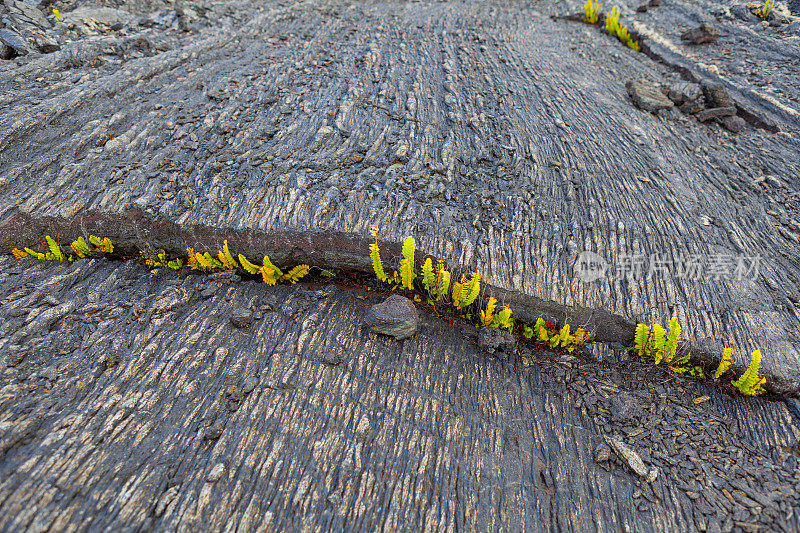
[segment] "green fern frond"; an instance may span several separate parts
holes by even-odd
[[[46,255],[42,253],[37,252],[25,246],[24,250],[26,253],[36,258],[41,261],[45,261],[46,259]]]
[[[179,258],[176,259],[168,262],[167,261],[167,266],[172,269],[175,270],[179,270],[183,265],[183,261]]]
[[[451,276],[450,272],[448,270],[441,268],[443,269],[437,270],[437,287],[438,291],[436,301],[441,300],[441,298],[447,295],[450,290]],[[440,264],[442,263],[440,260]]]
[[[513,311],[511,309],[509,305],[505,305],[503,309],[498,312],[493,322],[494,327],[497,327],[501,329],[506,329],[511,333],[513,329],[514,321],[511,317]]]
[[[404,259],[408,260],[411,268],[411,272],[414,273],[415,267],[415,242],[412,236],[408,236],[404,242],[402,248],[402,255]],[[416,277],[415,273],[413,277]]]
[[[476,271],[468,282],[466,282],[463,297],[462,308],[471,305],[475,301],[479,294],[480,290],[480,274]],[[464,283],[465,279],[462,275],[462,283]]]
[[[753,396],[765,392],[762,385],[765,383],[766,379],[758,375],[760,363],[762,358],[760,350],[755,350],[752,354],[751,361],[746,371],[737,380],[732,382],[743,394]]]
[[[653,357],[655,361],[655,364],[659,364],[663,360],[666,344],[665,335],[666,331],[660,324],[654,323],[652,327],[652,332],[649,345],[650,347],[650,353]]]

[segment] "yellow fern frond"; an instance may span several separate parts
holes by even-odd
[[[447,270],[442,270],[439,277],[437,301],[448,294],[449,290],[450,290],[451,276],[450,272]]]
[[[89,246],[84,239],[82,235],[79,238],[71,243],[70,246],[75,253],[79,258],[83,258],[88,256],[91,252]]]
[[[260,267],[252,263],[243,255],[239,253],[238,258],[241,265],[244,270],[251,274],[256,274],[260,271]]]
[[[380,256],[380,252],[379,247],[377,243],[373,243],[369,245],[370,255],[372,262],[374,272],[379,281],[384,282],[388,282],[388,277],[385,272],[383,268],[383,264]]]
[[[227,240],[225,240],[223,245],[223,249],[218,252],[218,257],[221,264],[223,268],[227,270],[231,270],[240,267],[237,263],[230,252],[228,247]]]
[[[493,324],[494,318],[494,313],[497,301],[497,299],[491,296],[488,301],[486,306],[486,310],[481,310],[480,314],[481,318],[481,323],[485,326],[489,326]]]
[[[113,245],[111,241],[108,237],[102,238],[103,239],[93,235],[89,235],[89,242],[95,246],[97,251],[103,253],[113,253]]]
[[[298,281],[308,273],[310,266],[305,264],[301,264],[294,267],[288,273],[284,275],[281,279],[285,281],[288,281],[293,284]]]
[[[17,248],[12,249],[12,254],[15,258],[20,259],[28,256],[29,254],[26,252]]]
[[[402,284],[402,287],[409,290],[413,289],[413,283],[414,275],[412,263],[410,263],[408,258],[404,257],[400,263],[400,276]]]
[[[433,269],[432,262],[430,258],[426,258],[423,264],[422,269],[422,282],[427,291],[431,292],[434,286],[435,282],[435,277]]]
[[[195,257],[195,253],[192,247],[187,247],[187,265],[190,269],[194,270],[198,270],[200,267]]]
[[[729,368],[731,364],[732,348],[730,347],[725,347],[723,351],[723,356],[718,367],[715,372],[715,378],[719,379],[722,375],[726,373]]]
[[[263,266],[258,269],[261,273],[264,284],[265,283],[268,285],[275,285],[279,278],[274,268]]]
[[[463,282],[465,278],[462,275],[462,282],[454,282],[451,296],[453,304],[458,310],[463,306],[462,301],[465,286]]]
[[[266,256],[265,254],[263,261],[263,266],[270,268],[274,270],[275,274],[278,278],[282,277],[284,274],[281,269],[274,265],[271,261],[267,254]]]
[[[480,290],[480,274],[476,271],[472,276],[472,278],[466,283],[463,298],[462,308],[471,305],[475,300],[479,294]],[[462,284],[466,278],[462,276]]]

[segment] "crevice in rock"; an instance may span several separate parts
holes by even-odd
[[[342,269],[371,274],[372,268],[368,247],[372,240],[359,235],[331,232],[262,231],[246,229],[224,229],[197,225],[186,227],[164,219],[156,219],[135,208],[129,208],[121,215],[89,213],[70,218],[35,218],[17,211],[0,224],[0,244],[6,249],[41,242],[49,234],[63,246],[80,236],[96,235],[110,238],[115,246],[113,257],[121,259],[137,258],[146,244],[175,256],[184,256],[187,246],[199,251],[217,251],[227,239],[230,250],[255,258],[267,255],[280,267],[304,263],[326,269]],[[533,323],[540,317],[583,327],[592,332],[595,342],[626,345],[633,344],[636,320],[610,313],[606,309],[564,305],[512,290],[482,283],[482,294],[493,296],[513,309],[515,317],[527,323]],[[766,388],[775,394],[796,396],[800,391],[800,385],[790,378],[772,373],[763,373],[767,379]],[[688,340],[683,347],[692,353],[695,361],[707,370],[715,369],[722,356]],[[402,243],[380,241],[381,252],[384,258],[401,257]],[[455,273],[468,272],[467,266],[449,264],[448,268]],[[438,259],[418,249],[417,257],[420,263],[427,257]],[[747,368],[734,364],[733,369],[739,375]]]

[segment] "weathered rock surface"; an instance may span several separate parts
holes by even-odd
[[[720,33],[718,29],[705,23],[704,23],[697,27],[685,32],[681,35],[681,39],[696,45],[716,42],[720,38]]]
[[[394,337],[399,341],[410,337],[416,333],[419,321],[419,313],[413,303],[407,298],[395,294],[387,298],[384,302],[372,306],[364,318],[364,322],[373,332]]]

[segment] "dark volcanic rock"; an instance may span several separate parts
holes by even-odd
[[[479,330],[478,337],[478,346],[482,349],[492,353],[496,351],[507,352],[514,348],[516,344],[516,340],[512,334],[504,330],[492,327],[484,327]]]
[[[662,109],[669,109],[674,106],[673,102],[655,85],[647,80],[630,80],[626,85],[626,89],[634,104],[641,109],[654,113]]]
[[[418,311],[412,302],[408,299],[399,295],[392,295],[383,302],[372,306],[364,318],[364,323],[369,326],[371,331],[378,333],[392,336],[399,340],[405,339],[414,335],[417,330],[419,319]]]
[[[689,30],[681,35],[681,39],[692,43],[693,44],[703,44],[715,42],[720,36],[719,30],[704,23],[699,26],[699,27]]]

